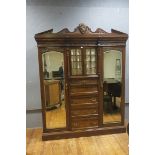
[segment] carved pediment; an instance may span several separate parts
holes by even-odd
[[[127,38],[128,36],[128,35],[122,32],[112,29],[111,32],[112,33],[109,33],[100,28],[97,28],[96,31],[93,32],[88,26],[83,23],[80,23],[74,30],[73,32],[70,31],[66,28],[65,28],[58,32],[54,33],[53,30],[54,29],[51,29],[47,31],[42,32],[35,35],[35,38],[60,38],[58,37],[63,38],[72,38],[81,37],[86,38],[86,36],[93,37],[91,38],[96,37],[104,37],[109,38],[107,37],[111,38],[118,37],[116,38],[121,37],[119,38],[123,37]]]
[[[58,32],[58,34],[73,33],[74,33],[78,34],[76,33],[81,34],[83,35],[84,34],[99,33],[107,33],[107,32],[103,30],[100,28],[99,28],[94,32],[91,31],[91,28],[90,28],[83,23],[81,23],[73,30],[75,31],[71,32],[66,28],[65,28],[62,30]]]
[[[100,28],[96,29],[95,33],[107,33],[107,32]]]
[[[70,31],[66,28],[64,28],[64,29],[58,32],[58,33],[62,33],[62,34],[66,33],[70,33]]]

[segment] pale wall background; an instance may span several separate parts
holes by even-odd
[[[41,108],[40,90],[39,81],[38,56],[37,58],[37,45],[35,41],[34,36],[36,33],[51,29],[53,28],[55,33],[66,27],[71,31],[81,23],[84,23],[90,27],[94,31],[99,27],[109,32],[110,32],[111,28],[122,31],[122,32],[129,33],[129,15],[128,0],[85,0],[65,0],[67,1],[59,0],[27,0],[27,14],[26,16],[27,22],[26,28],[27,26],[26,34],[27,32],[26,45],[26,63],[27,61],[26,68],[27,76],[26,82],[27,86],[26,103],[26,109],[32,109]],[[34,127],[41,126],[41,113],[32,114],[27,112],[27,127]],[[129,59],[128,54],[129,52],[128,43],[127,41],[126,62],[126,73],[125,102],[128,103],[129,101],[129,81],[128,77],[129,73]]]

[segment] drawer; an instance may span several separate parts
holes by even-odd
[[[95,87],[91,86],[83,87],[85,86],[81,87],[76,87],[72,86],[70,89],[71,94],[72,93],[75,93],[82,92],[80,93],[85,92],[97,92],[98,90],[96,86]]]
[[[90,97],[75,97],[70,99],[71,104],[78,104],[91,103],[98,103],[98,97],[96,96],[90,96],[92,97],[88,96]]]
[[[75,119],[73,119],[71,123],[72,127],[72,129],[84,128],[97,127],[98,125],[98,119],[95,117],[91,117],[89,118]]]
[[[71,110],[71,115],[74,116],[86,115],[97,114],[98,114],[98,109],[96,108],[94,109],[77,109]]]
[[[97,85],[98,84],[98,80],[96,79],[71,79],[70,84],[70,85],[74,86],[75,85]]]
[[[98,108],[98,103],[85,103],[81,104],[71,104],[71,110],[75,110],[80,109],[78,110],[85,109],[94,109]]]

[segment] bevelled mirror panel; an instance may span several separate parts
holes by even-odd
[[[46,128],[62,128],[66,127],[66,117],[65,98],[65,87],[64,82],[65,84],[64,73],[64,54],[60,52],[55,51],[51,51],[42,54],[42,61],[43,67],[44,81],[43,79],[44,89],[45,110],[46,118]]]
[[[122,90],[122,52],[117,50],[108,50],[104,52],[103,57],[103,79],[103,123],[120,122],[121,122],[121,114],[122,96],[121,98]]]

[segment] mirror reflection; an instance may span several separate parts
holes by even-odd
[[[54,51],[50,51],[52,52],[47,52],[42,54],[43,69],[44,79],[44,93],[46,112],[46,127],[49,128],[58,128],[65,127],[66,125],[66,119],[65,100],[65,90],[64,85],[65,81],[64,76],[64,57],[63,53]]]
[[[103,121],[104,123],[111,122],[120,122],[121,120],[121,97],[122,79],[122,54],[120,51],[114,50],[111,50],[104,52],[103,70],[104,69],[103,75],[104,73],[103,91],[104,95],[103,100],[103,114],[104,116]]]

